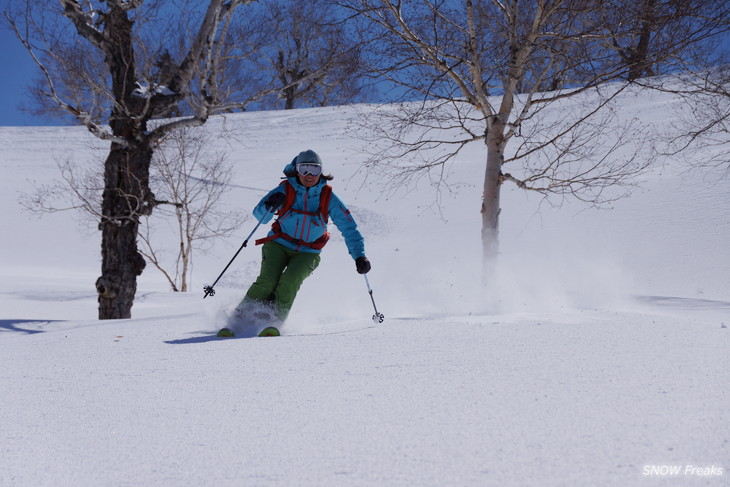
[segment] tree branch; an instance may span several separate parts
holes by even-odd
[[[64,9],[63,15],[67,17],[74,25],[81,36],[86,39],[103,52],[107,52],[108,48],[104,34],[94,27],[94,23],[93,15],[104,15],[97,11],[84,12],[81,6],[77,0],[59,0]]]

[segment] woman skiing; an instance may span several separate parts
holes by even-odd
[[[228,327],[221,330],[218,336],[232,336],[242,327],[258,329],[265,325],[283,322],[288,315],[302,283],[319,265],[321,251],[329,238],[327,223],[330,217],[344,237],[349,253],[355,261],[357,273],[364,274],[370,271],[371,265],[365,255],[363,238],[350,212],[327,183],[333,177],[322,173],[322,160],[312,149],[301,153],[284,168],[285,181],[265,195],[252,212],[258,221],[266,223],[272,219],[275,211],[278,216],[267,237],[257,240],[256,244],[263,244],[260,273],[231,317]]]

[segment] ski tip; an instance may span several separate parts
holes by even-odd
[[[217,337],[223,337],[227,338],[231,337],[235,337],[233,331],[228,328],[223,328],[217,332]]]
[[[258,337],[263,337],[280,336],[280,334],[279,330],[275,327],[267,327],[259,333]]]

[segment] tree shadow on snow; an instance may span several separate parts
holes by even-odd
[[[60,320],[43,320],[21,319],[9,319],[7,320],[0,320],[0,332],[14,332],[28,334],[28,335],[33,334],[44,333],[44,330],[38,330],[22,328],[17,325],[33,323],[38,324],[45,324],[55,322]]]

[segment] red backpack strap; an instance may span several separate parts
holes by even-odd
[[[322,189],[320,193],[320,205],[319,210],[322,217],[326,225],[328,223],[329,211],[329,205],[331,197],[332,192],[332,188],[329,184],[325,184]]]
[[[332,191],[332,187],[325,183],[320,192],[319,209],[319,213],[326,224],[328,223],[329,213],[329,207]],[[284,204],[280,207],[276,214],[280,216],[290,211],[294,203],[296,197],[296,193],[294,188],[287,179],[280,184],[284,185],[286,197]],[[315,214],[312,212],[305,212],[297,210],[293,210],[299,213]]]
[[[280,216],[283,215],[290,210],[294,203],[296,195],[295,190],[291,184],[288,180],[284,180],[280,185],[283,185],[285,190],[285,200],[282,206],[277,210],[276,214]]]

